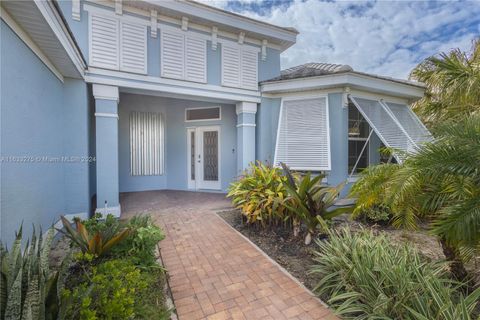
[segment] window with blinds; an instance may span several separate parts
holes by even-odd
[[[280,165],[281,162],[285,163],[291,168],[295,170],[326,171],[331,170],[330,147],[328,109],[326,97],[317,97],[293,100],[286,100],[282,101],[276,145],[275,158],[275,165]]]
[[[164,175],[164,119],[162,113],[140,112],[130,112],[130,172],[132,176],[147,176]]]
[[[89,47],[90,57],[89,64],[94,67],[144,74],[147,74],[147,27],[143,24],[125,20],[112,15],[89,12]]]
[[[190,81],[203,83],[207,83],[206,60],[206,40],[181,31],[171,30],[162,30],[161,35],[161,76],[163,77]]]
[[[258,90],[258,49],[244,45],[222,43],[222,52],[221,50],[222,60],[221,64],[222,72],[222,86],[235,87],[253,90]]]
[[[405,105],[373,100],[357,97],[349,97],[355,105],[385,146],[407,152],[415,152],[421,144],[431,140],[431,135],[412,111]],[[403,155],[395,154],[396,159],[401,162]]]

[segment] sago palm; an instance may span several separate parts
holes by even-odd
[[[460,255],[461,250],[474,250],[480,245],[480,114],[460,121],[438,126],[438,138],[433,142],[425,145],[417,153],[410,156],[400,165],[383,165],[367,170],[352,189],[352,195],[358,197],[357,210],[380,203],[388,205],[392,210],[394,217],[392,223],[398,227],[415,228],[420,217],[424,217],[431,221],[430,228],[431,232],[439,238],[446,258],[450,260],[452,273],[459,279],[463,279],[467,276]]]
[[[480,38],[473,42],[472,50],[469,54],[458,49],[454,49],[448,53],[441,53],[437,56],[433,56],[426,59],[415,68],[411,73],[410,78],[426,83],[426,91],[424,97],[413,105],[415,111],[430,128],[433,128],[435,124],[454,119],[458,120],[470,115],[480,113]]]

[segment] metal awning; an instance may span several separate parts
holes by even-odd
[[[427,142],[432,140],[432,136],[414,113],[410,109],[407,105],[367,99],[358,97],[350,96],[351,100],[355,105],[385,146],[409,153],[415,153],[423,143]],[[402,156],[398,153],[394,155],[398,162],[402,162]]]

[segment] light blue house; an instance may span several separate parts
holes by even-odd
[[[275,164],[284,161],[294,169],[326,172],[329,185],[355,178],[355,173],[370,164],[382,161],[378,149],[382,145],[413,151],[429,134],[407,106],[422,96],[424,90],[421,84],[356,72],[348,66],[310,63],[280,72],[280,55],[295,43],[298,32],[293,29],[275,26],[191,1],[85,1],[1,1],[1,239],[9,241],[21,222],[46,226],[57,221],[60,214],[85,217],[94,211],[120,214],[119,193],[161,189],[223,191],[252,161],[260,160]]]

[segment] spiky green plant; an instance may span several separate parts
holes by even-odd
[[[345,185],[344,182],[338,185],[333,187],[322,185],[322,179],[326,176],[321,174],[313,177],[310,172],[303,175],[298,174],[294,176],[286,164],[282,163],[282,167],[287,178],[284,184],[289,196],[285,198],[284,205],[293,213],[296,219],[304,223],[307,228],[307,233],[305,239],[305,244],[310,244],[312,237],[319,225],[325,230],[328,229],[326,221],[345,212],[350,212],[352,208],[341,208],[331,209]]]
[[[427,218],[430,223],[430,232],[440,240],[445,255],[451,262],[452,273],[460,280],[468,277],[461,258],[461,252],[471,252],[480,246],[480,114],[457,122],[439,125],[437,129],[438,134],[436,140],[423,146],[417,153],[411,155],[400,165],[382,165],[366,170],[352,189],[351,196],[358,198],[356,211],[381,202],[391,208],[394,215],[393,225],[399,227],[416,228],[420,218]]]
[[[444,320],[469,319],[480,298],[480,288],[465,297],[458,289],[460,284],[448,278],[445,266],[441,263],[428,262],[422,259],[417,251],[407,244],[395,245],[384,235],[364,230],[354,234],[348,229],[331,232],[328,241],[317,241],[318,249],[311,272],[320,275],[321,279],[314,291],[325,299],[343,319],[415,319]]]
[[[248,223],[259,223],[264,226],[269,223],[281,221],[289,218],[289,214],[287,208],[282,204],[287,194],[284,184],[285,178],[279,168],[269,166],[259,161],[255,164],[252,163],[241,178],[230,185],[227,197],[231,198],[234,206],[239,209],[246,218]]]
[[[0,307],[2,319],[17,320],[46,319],[56,319],[59,308],[59,298],[57,294],[57,288],[62,285],[58,281],[58,272],[50,273],[48,258],[54,234],[54,228],[49,229],[44,239],[42,236],[37,237],[34,228],[32,237],[27,243],[25,248],[22,253],[22,226],[16,235],[16,238],[9,251],[3,244],[0,244],[1,264],[1,279],[0,284],[1,296]]]
[[[99,257],[107,253],[111,248],[119,243],[128,236],[130,231],[127,227],[119,231],[115,228],[100,230],[94,233],[89,232],[83,223],[78,219],[75,221],[76,229],[73,228],[68,220],[64,216],[60,216],[65,230],[57,229],[58,231],[62,233],[74,243],[78,246],[82,253],[86,253],[94,255],[95,257]]]
[[[425,83],[427,87],[424,97],[414,104],[413,108],[431,128],[446,120],[461,120],[467,116],[480,113],[480,39],[477,39],[473,44],[471,52],[463,52],[459,49],[455,49],[447,53],[440,53],[439,55],[428,58],[417,66],[411,73],[411,78]]]

